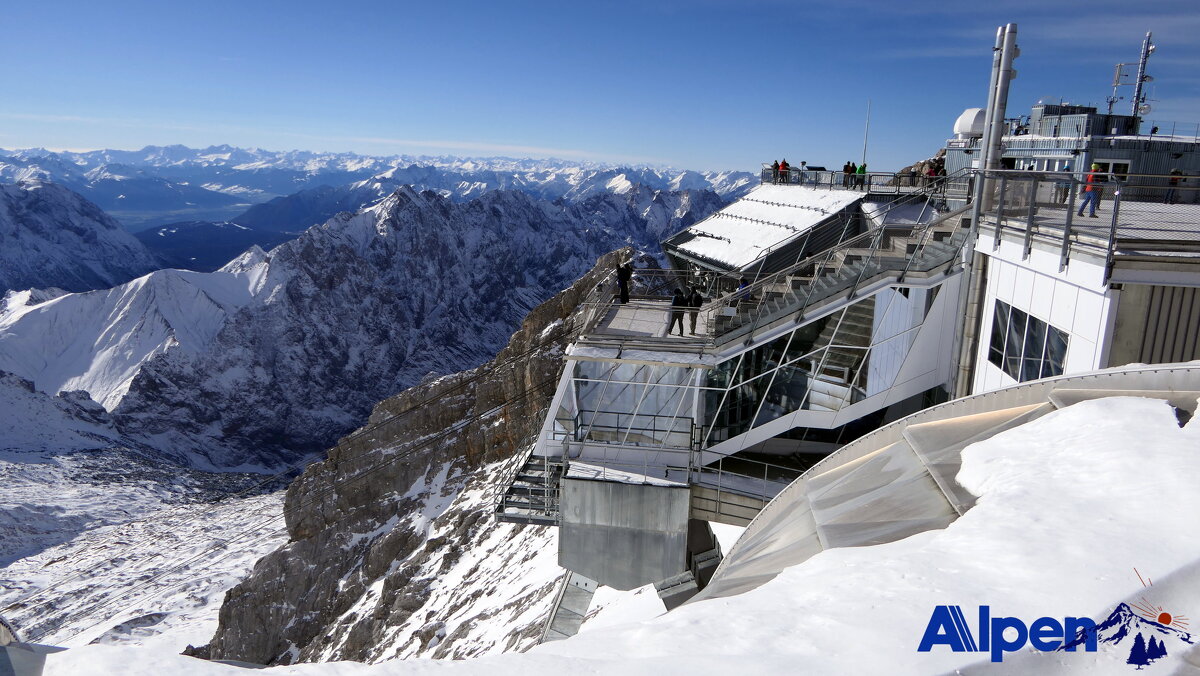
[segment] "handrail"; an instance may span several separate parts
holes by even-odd
[[[1118,250],[1125,246],[1136,247],[1149,245],[1161,252],[1172,245],[1193,256],[1197,247],[1194,237],[1180,237],[1185,233],[1200,232],[1200,212],[1195,204],[1200,188],[1198,177],[1179,174],[1140,174],[1105,172],[1092,173],[1079,170],[1044,171],[1026,170],[988,170],[979,173],[985,188],[982,215],[994,222],[993,247],[998,246],[1006,232],[1022,228],[1022,258],[1030,257],[1035,235],[1041,240],[1057,240],[1061,271],[1068,266],[1072,250],[1088,250],[1105,258],[1105,282],[1111,277]],[[1088,218],[1082,215],[1085,205],[1082,199],[1091,192],[1096,196],[1088,208]],[[1101,221],[1090,220],[1098,206],[1105,211]],[[1094,182],[1087,182],[1088,176],[1094,176]]]

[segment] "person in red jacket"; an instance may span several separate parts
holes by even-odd
[[[789,183],[790,175],[789,176],[790,167],[784,158],[780,163],[780,182],[785,183]]]
[[[1083,216],[1084,207],[1089,207],[1089,217],[1097,218],[1096,211],[1100,200],[1102,196],[1102,187],[1097,180],[1098,173],[1100,169],[1099,164],[1092,164],[1091,169],[1087,174],[1083,200],[1080,204],[1077,216]]]

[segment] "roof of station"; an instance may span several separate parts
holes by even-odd
[[[788,185],[760,185],[743,197],[698,223],[672,236],[665,243],[685,255],[690,255],[738,269],[755,262],[769,250],[805,234],[813,227],[863,198],[863,193]]]

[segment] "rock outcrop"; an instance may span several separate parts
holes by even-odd
[[[496,474],[525,450],[540,426],[562,368],[562,350],[577,328],[580,302],[612,270],[617,257],[631,255],[628,249],[602,256],[594,269],[566,290],[534,309],[496,359],[475,369],[432,380],[379,403],[366,426],[343,439],[322,462],[310,466],[289,488],[285,506],[290,543],[258,562],[252,575],[227,594],[210,651],[211,657],[273,664],[344,659],[372,662],[395,657],[464,657],[529,647],[540,632],[558,575],[553,533],[545,527],[498,524],[490,516]]]

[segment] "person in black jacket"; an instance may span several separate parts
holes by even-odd
[[[671,305],[670,320],[670,324],[668,330],[668,336],[672,333],[675,326],[678,322],[679,328],[679,334],[682,338],[684,334],[684,312],[688,302],[687,298],[684,294],[683,290],[679,288],[675,288]]]
[[[619,295],[620,303],[625,304],[629,302],[629,283],[632,277],[633,271],[631,262],[627,262],[618,264],[616,270],[619,289]]]
[[[698,286],[693,286],[690,293],[687,298],[688,313],[690,321],[690,331],[691,335],[696,335],[696,328],[699,310],[705,300]]]

